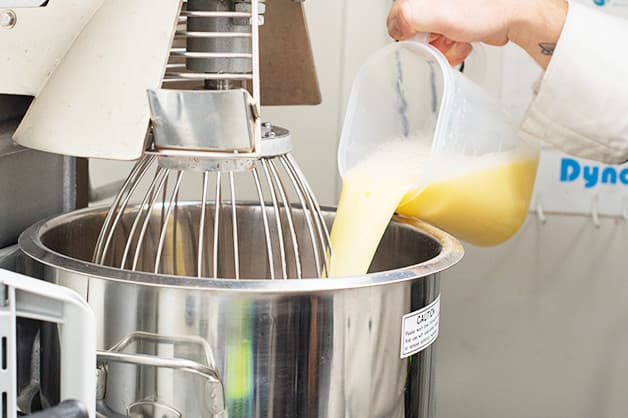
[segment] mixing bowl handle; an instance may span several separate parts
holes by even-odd
[[[70,289],[5,270],[0,269],[0,335],[2,342],[0,349],[3,366],[0,370],[0,392],[7,394],[6,402],[7,418],[17,417],[16,399],[17,395],[17,341],[16,328],[17,318],[25,318],[57,324],[60,329],[60,347],[61,357],[60,396],[61,400],[72,399],[77,400],[87,407],[90,418],[95,418],[96,350],[95,318],[93,312],[84,299]]]
[[[224,391],[224,387],[218,371],[214,368],[187,359],[171,358],[163,358],[152,355],[127,353],[123,353],[112,351],[97,351],[97,358],[99,363],[119,363],[177,370],[199,376],[207,380],[209,383],[220,386],[220,394],[210,393],[208,399],[213,400],[210,409],[213,414],[218,414],[224,411],[225,406]]]
[[[121,353],[106,351],[97,351],[97,355],[98,361],[102,363],[111,362],[130,364],[141,366],[146,366],[179,370],[189,373],[198,375],[213,383],[222,383],[217,371],[214,369],[193,361],[185,359],[167,359],[152,355],[125,353]]]

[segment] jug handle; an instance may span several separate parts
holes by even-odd
[[[472,42],[473,51],[470,56],[476,57],[470,59],[473,61],[475,66],[479,67],[478,73],[484,74],[486,70],[486,66],[487,58],[486,51],[484,47],[481,43],[477,42]],[[407,40],[409,41],[418,43],[423,44],[429,44],[429,40],[430,32],[418,32]],[[468,56],[465,62],[469,60]]]
[[[428,44],[430,32],[418,32],[410,38],[407,40],[411,41],[424,44]]]

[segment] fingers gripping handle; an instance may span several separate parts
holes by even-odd
[[[486,71],[486,66],[487,58],[486,51],[484,47],[481,43],[472,43],[473,51],[466,61],[464,62],[471,61],[473,66],[475,70],[474,72],[478,74],[484,74]],[[430,32],[419,32],[415,34],[415,35],[408,39],[408,41],[424,44],[429,44],[430,40]]]
[[[416,43],[428,44],[429,42],[429,35],[431,35],[427,32],[419,32],[409,39],[411,41],[418,42]]]
[[[0,369],[0,392],[8,394],[0,399],[6,399],[6,408],[9,418],[17,417],[16,404],[17,390],[16,369],[17,362],[16,353],[16,318],[21,317],[60,324],[61,378],[60,396],[62,400],[71,399],[80,401],[87,407],[90,418],[95,418],[96,352],[95,319],[93,312],[83,298],[70,289],[8,271],[0,269],[0,333],[5,342],[2,346],[7,348],[3,356],[6,360]]]

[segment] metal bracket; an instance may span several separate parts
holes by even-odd
[[[192,170],[202,172],[226,172],[249,171],[255,168],[258,158],[245,158],[239,153],[217,153],[212,151],[200,150],[166,149],[153,149],[147,151],[145,154],[159,156],[159,167],[171,170]],[[262,126],[262,138],[259,150],[259,158],[270,158],[288,154],[292,151],[292,140],[289,130],[265,122]]]
[[[254,98],[244,89],[195,91],[158,89],[148,90],[154,145],[157,150],[171,150],[196,151],[208,153],[225,154],[231,158],[257,158],[259,154],[259,144],[256,127],[259,118],[254,114]]]

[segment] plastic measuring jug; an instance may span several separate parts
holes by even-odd
[[[460,72],[452,67],[438,50],[425,42],[405,41],[392,44],[377,52],[363,65],[353,84],[339,146],[338,163],[343,180],[349,171],[393,141],[416,145],[416,150],[427,149],[427,159],[417,151],[415,181],[397,208],[398,213],[419,218],[441,228],[466,241],[479,245],[497,245],[514,235],[526,218],[538,166],[539,147],[517,137],[517,125],[504,111],[500,103]]]

